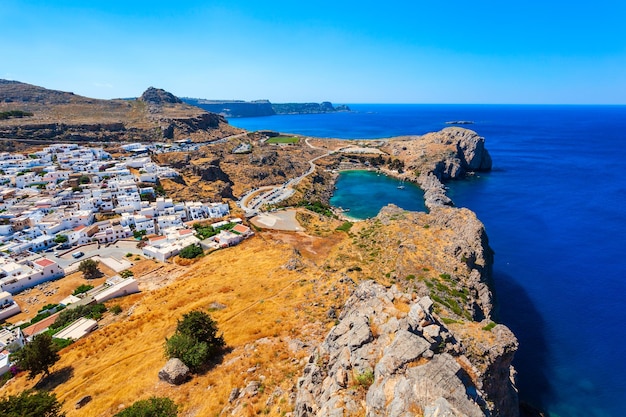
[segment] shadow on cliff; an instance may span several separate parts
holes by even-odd
[[[544,409],[553,393],[546,373],[547,361],[547,349],[545,323],[543,318],[538,311],[524,288],[519,285],[512,277],[498,270],[494,270],[494,278],[496,289],[496,302],[495,314],[496,320],[508,326],[518,338],[520,346],[513,363],[517,372],[517,384],[520,400],[540,409]]]

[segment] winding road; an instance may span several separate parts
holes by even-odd
[[[270,204],[275,204],[284,200],[292,196],[295,192],[294,187],[302,181],[306,177],[313,173],[316,167],[315,162],[320,159],[335,153],[350,146],[344,146],[335,150],[329,151],[308,161],[309,165],[309,169],[305,173],[282,184],[277,186],[266,186],[249,191],[240,198],[237,204],[245,211],[247,217],[253,216],[259,213],[260,209],[264,206]],[[309,143],[309,138],[305,138],[306,145],[313,149],[324,150]]]

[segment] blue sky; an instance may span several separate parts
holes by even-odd
[[[161,87],[179,96],[219,99],[269,99],[274,102],[331,100],[336,103],[503,103],[626,104],[626,0],[508,2],[504,1],[393,1],[380,2],[344,0],[290,1],[101,1],[29,1],[3,0],[0,9],[0,78],[12,79],[92,97],[105,98],[138,96],[149,86]]]

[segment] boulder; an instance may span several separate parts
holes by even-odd
[[[92,400],[92,397],[90,395],[86,395],[79,399],[75,404],[75,409],[79,409],[83,407]]]
[[[166,364],[158,373],[159,379],[174,385],[179,385],[185,382],[189,378],[190,374],[190,370],[180,359],[176,358],[171,358]]]

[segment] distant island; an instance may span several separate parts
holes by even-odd
[[[333,106],[332,102],[312,103],[272,103],[268,100],[242,101],[244,100],[212,100],[196,98],[188,98],[182,97],[182,102],[199,107],[207,111],[219,114],[226,117],[256,117],[286,114],[314,114],[340,112],[350,111],[350,108],[346,105]]]
[[[446,124],[453,125],[467,125],[474,124],[474,121],[467,121],[461,120],[459,121],[449,121],[445,122]]]

